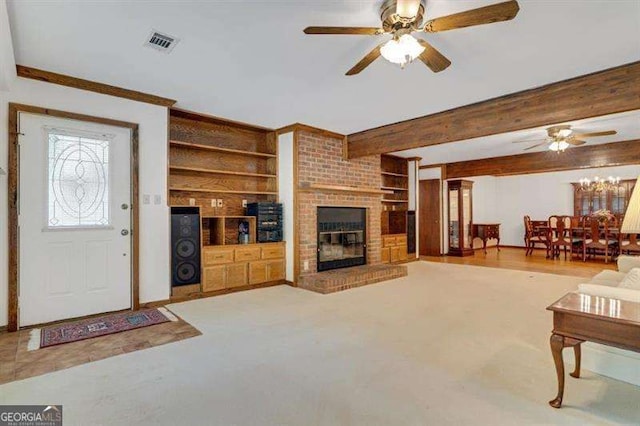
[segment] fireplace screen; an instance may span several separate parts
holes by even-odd
[[[318,207],[318,271],[361,265],[366,264],[366,210],[362,208],[328,207]]]

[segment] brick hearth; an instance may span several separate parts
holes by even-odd
[[[366,265],[329,271],[301,276],[297,286],[302,288],[324,294],[340,291],[393,279],[408,276],[407,267],[400,265]]]

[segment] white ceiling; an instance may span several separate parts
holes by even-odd
[[[418,61],[403,70],[380,59],[358,76],[347,77],[343,74],[382,39],[364,36],[305,36],[301,30],[308,25],[340,25],[373,26],[379,24],[378,9],[381,0],[323,1],[172,1],[166,0],[122,1],[7,0],[17,63],[177,99],[180,107],[274,128],[298,121],[345,134],[428,114],[638,60],[640,56],[640,0],[520,0],[521,11],[513,21],[423,36],[452,61],[452,67],[436,75]],[[434,17],[495,3],[501,0],[479,1],[427,0],[427,16]],[[152,28],[179,37],[181,41],[169,56],[142,46]]]
[[[526,151],[524,149],[543,141],[547,137],[546,126],[541,127],[471,139],[450,143],[397,152],[393,154],[405,157],[422,157],[421,165],[446,163],[527,153],[548,150],[546,145]],[[550,125],[557,124],[571,124],[573,130],[577,133],[586,133],[609,130],[616,130],[618,134],[610,136],[583,138],[588,144],[569,149],[578,149],[599,144],[640,139],[640,110],[583,120],[578,120],[566,123],[550,123]]]

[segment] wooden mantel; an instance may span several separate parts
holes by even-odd
[[[640,60],[625,65],[480,102],[433,114],[348,135],[348,158],[356,158],[446,143],[577,120],[640,109]]]
[[[311,192],[319,191],[328,192],[345,192],[352,193],[369,194],[380,195],[387,194],[391,194],[394,192],[375,188],[356,187],[348,186],[330,185],[324,184],[312,183],[310,184],[302,184],[298,187],[300,191]]]

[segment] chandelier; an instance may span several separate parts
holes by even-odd
[[[620,177],[615,177],[610,176],[606,179],[600,178],[596,176],[593,180],[586,178],[580,179],[580,190],[585,191],[599,193],[615,189],[619,186],[620,182]]]
[[[425,49],[414,37],[409,34],[404,34],[398,38],[390,40],[383,45],[380,49],[380,52],[383,57],[390,62],[397,64],[399,64],[403,69],[406,64],[411,62],[417,58]]]

